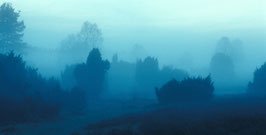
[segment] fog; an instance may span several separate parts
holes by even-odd
[[[120,58],[124,60],[134,62],[138,56],[132,56],[131,52],[134,45],[141,45],[145,50],[145,56],[153,56],[159,59],[161,68],[164,65],[169,65],[186,70],[192,74],[197,75],[205,75],[207,71],[201,71],[207,69],[219,39],[225,36],[231,39],[239,39],[243,42],[244,58],[242,68],[243,72],[249,80],[252,77],[253,70],[266,60],[265,52],[266,16],[265,6],[266,2],[262,0],[253,1],[249,0],[244,2],[239,0],[213,1],[210,0],[192,1],[181,0],[177,1],[170,0],[164,1],[126,1],[118,0],[107,2],[103,0],[93,0],[89,1],[83,0],[76,1],[72,0],[63,1],[57,0],[38,1],[32,0],[26,0],[22,1],[16,0],[9,0],[16,9],[21,11],[21,19],[23,19],[26,25],[24,39],[29,45],[49,49],[54,49],[59,48],[62,41],[70,34],[77,33],[80,31],[82,23],[85,21],[96,23],[102,32],[104,40],[102,49],[104,50],[103,56],[110,60],[113,54],[118,53]],[[48,65],[54,65],[52,56],[45,64],[41,63],[35,63],[42,73],[46,73],[50,76],[58,76],[61,69],[54,70]],[[36,53],[31,57],[44,57]]]
[[[264,121],[266,110],[261,108],[265,107],[266,84],[266,0],[197,0],[108,0],[47,0],[43,1],[31,0],[7,0],[0,3],[0,55],[0,107],[7,111],[0,114],[0,133],[2,133],[1,123],[23,122],[23,126],[16,126],[21,133],[32,134],[32,125],[24,125],[24,122],[41,121],[39,132],[46,129],[42,119],[60,118],[55,121],[45,123],[53,128],[61,125],[60,134],[71,132],[74,135],[73,131],[88,130],[84,135],[106,132],[107,134],[114,131],[101,126],[100,120],[112,120],[101,122],[105,125],[116,128],[116,121],[124,126],[118,125],[121,135],[125,124],[130,123],[127,132],[139,126],[139,134],[153,134],[154,130],[150,128],[154,119],[163,124],[158,126],[163,132],[155,132],[159,134],[168,132],[168,126],[164,124],[172,121],[171,117],[183,121],[191,120],[210,120],[215,117],[210,123],[214,122],[217,129],[223,126],[217,119],[225,117],[224,122],[232,123],[231,119],[226,116],[232,111],[236,117],[253,118],[251,110],[258,112]],[[170,123],[177,126],[183,130],[187,128],[176,122]],[[205,129],[213,134],[217,133],[196,124],[196,128]],[[254,126],[259,131],[264,131],[259,124]],[[230,133],[225,126],[224,133]],[[242,114],[241,110],[245,110],[248,114]],[[188,123],[189,127],[194,128],[192,123]],[[70,128],[64,130],[64,125]],[[5,102],[12,107],[7,107]],[[203,135],[206,131],[200,131]],[[17,104],[22,104],[22,108]],[[200,111],[203,107],[205,111]]]
[[[209,0],[191,1],[182,0],[176,1],[171,0],[163,1],[126,1],[118,0],[113,1],[93,0],[89,1],[83,0],[76,1],[72,0],[63,1],[57,0],[38,1],[32,0],[9,0],[17,10],[21,10],[21,17],[25,22],[26,26],[24,40],[31,45],[46,48],[57,48],[62,40],[69,34],[79,32],[82,23],[86,20],[90,22],[97,23],[102,31],[104,39],[104,47],[107,51],[105,55],[109,58],[112,53],[117,52],[125,53],[129,48],[135,44],[139,44],[145,47],[151,55],[158,57],[164,64],[173,64],[177,67],[178,59],[182,59],[182,55],[190,54],[191,57],[194,57],[193,64],[203,66],[208,64],[208,58],[212,53],[212,51],[215,47],[217,40],[224,36],[232,38],[238,38],[242,40],[249,56],[259,61],[254,64],[261,62],[264,58],[257,51],[266,49],[261,49],[265,44],[265,8],[265,1],[261,0],[252,1],[250,0],[244,2],[239,0],[213,1]],[[177,57],[176,61],[168,60],[164,52],[173,57]],[[256,52],[256,56],[251,52]],[[122,56],[126,58],[129,56]]]

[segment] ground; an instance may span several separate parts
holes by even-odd
[[[177,134],[184,135],[247,135],[266,135],[266,102],[264,97],[229,96],[224,97],[216,97],[212,100],[207,102],[200,102],[182,103],[166,105],[160,105],[154,100],[107,100],[93,103],[93,105],[81,113],[77,114],[62,113],[59,117],[53,120],[44,120],[35,122],[14,124],[2,125],[1,129],[2,135],[86,135],[166,135],[173,135]]]

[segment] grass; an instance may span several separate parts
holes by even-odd
[[[266,99],[262,97],[258,98],[258,97],[235,96],[229,97],[231,96],[217,98],[208,103],[200,103],[178,104],[167,106],[158,106],[154,111],[139,113],[123,116],[108,120],[105,120],[95,124],[90,124],[85,127],[86,135],[266,135]]]

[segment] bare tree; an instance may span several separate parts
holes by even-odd
[[[85,60],[87,58],[86,57],[93,48],[100,48],[102,47],[103,39],[101,30],[98,28],[97,24],[93,23],[89,23],[87,20],[86,22],[84,22],[79,33],[75,34],[70,34],[67,38],[62,41],[60,51],[61,49],[64,58],[67,57],[71,62],[68,61],[67,63],[80,62]]]

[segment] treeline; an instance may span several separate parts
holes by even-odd
[[[75,106],[80,106],[85,103],[81,99],[83,93],[78,93],[78,90],[74,89],[70,91],[64,91],[61,87],[59,81],[53,78],[47,79],[43,78],[37,71],[37,69],[30,67],[26,66],[25,62],[23,61],[21,56],[17,55],[11,52],[7,54],[0,54],[0,109],[2,110],[0,113],[0,122],[16,122],[37,120],[44,119],[52,118],[58,115],[63,108],[67,109],[71,109]]]
[[[114,95],[118,95],[127,98],[150,98],[154,99],[156,97],[153,89],[157,86],[161,86],[169,80],[172,79],[182,80],[183,78],[188,77],[188,73],[182,70],[174,68],[170,66],[165,66],[161,68],[159,67],[159,63],[158,59],[149,56],[143,59],[139,59],[136,63],[132,63],[121,60],[119,60],[118,55],[114,55],[109,72],[108,71],[107,87],[109,94]],[[123,81],[123,83],[120,82]]]
[[[65,91],[61,86],[59,81],[53,78],[47,79],[43,78],[38,72],[37,69],[27,66],[22,57],[11,52],[7,54],[0,54],[0,108],[4,111],[1,111],[0,122],[33,120],[56,117],[62,110],[77,111],[84,109],[90,101],[97,100],[99,96],[105,92],[108,87],[106,81],[110,64],[107,60],[102,59],[100,51],[97,49],[93,49],[88,56],[86,63],[82,63],[70,66],[73,68],[66,68],[65,72],[62,75],[62,79],[70,78],[75,82],[72,87]],[[170,77],[177,78],[168,82],[159,89],[151,92],[156,94],[159,103],[166,104],[171,103],[207,101],[212,100],[214,93],[214,86],[210,76],[203,78],[199,77],[195,78],[188,77],[187,73],[172,69],[171,72],[165,72],[163,67],[162,71],[158,67],[158,61],[153,58],[149,57],[142,61],[137,62],[135,70],[136,74],[135,78],[138,85],[142,88],[152,89],[156,86],[163,84],[161,80],[168,81]],[[264,95],[266,90],[266,85],[265,81],[266,75],[266,63],[254,72],[254,79],[248,86],[248,94]],[[116,58],[112,63],[119,63]],[[121,86],[125,80],[120,80],[120,84]],[[139,93],[145,96],[150,96],[143,93]],[[177,81],[178,78],[181,81]],[[121,77],[116,78],[121,79]]]

